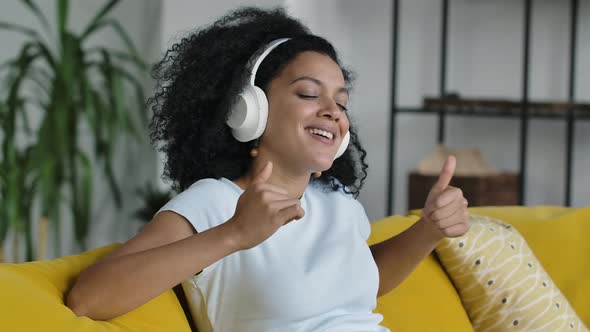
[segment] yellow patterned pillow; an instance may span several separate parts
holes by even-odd
[[[436,252],[458,291],[464,306],[472,322],[475,331],[491,331],[495,332],[512,331],[588,331],[573,309],[536,258],[522,236],[510,225],[498,220],[483,216],[471,215],[471,230],[462,237],[443,240],[437,248]]]

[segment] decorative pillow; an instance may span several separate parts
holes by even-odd
[[[518,231],[509,224],[484,216],[471,215],[471,230],[462,237],[443,240],[436,250],[438,256],[458,291],[464,306],[472,322],[475,331],[549,331],[553,332],[566,331],[588,331],[567,300],[548,275]]]
[[[168,331],[181,332],[190,332],[190,327],[183,310],[173,290],[167,291],[138,308],[109,321],[97,321],[84,317],[77,317],[64,303],[66,291],[70,288],[81,271],[98,259],[106,255],[116,248],[120,244],[114,244],[109,246],[94,249],[81,254],[59,258],[54,260],[32,262],[17,264],[0,264],[0,308],[1,316],[0,331],[66,331],[87,332],[92,331],[115,332],[131,331],[152,332]]]

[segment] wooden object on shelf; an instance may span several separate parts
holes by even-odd
[[[461,189],[465,198],[469,201],[469,206],[494,206],[519,205],[519,195],[518,191],[519,175],[514,173],[499,173],[501,174],[482,176],[475,176],[455,175],[452,180],[450,185]],[[426,175],[412,172],[409,174],[408,191],[408,205],[409,209],[419,209],[423,208],[425,201],[430,190],[437,180],[439,175]]]
[[[464,98],[452,94],[446,97],[442,98],[425,97],[423,101],[423,108],[429,110],[438,110],[454,112],[473,113],[496,113],[500,114],[507,113],[519,113],[523,110],[523,105],[521,101],[517,101],[505,99],[498,99]],[[530,113],[549,114],[566,114],[571,107],[577,112],[590,114],[590,104],[577,103],[573,103],[562,101],[529,101],[527,109]]]

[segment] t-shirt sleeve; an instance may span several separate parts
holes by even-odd
[[[238,196],[230,191],[220,181],[213,179],[203,179],[198,181],[186,190],[174,197],[157,212],[172,211],[186,218],[197,232],[203,232],[209,229],[224,223],[232,217],[235,211]],[[204,268],[199,277],[206,275],[218,265],[220,261],[218,261]]]
[[[354,218],[357,224],[359,233],[362,238],[367,241],[371,232],[371,228],[369,219],[363,206],[358,200],[354,198],[349,196],[348,199],[350,199],[351,214]]]
[[[361,203],[355,200],[358,204],[359,218],[358,217],[359,222],[359,226],[361,235],[364,240],[367,241],[369,237],[371,232],[371,228],[369,219],[364,208]]]
[[[356,223],[359,234],[366,243],[370,235],[371,231],[371,227],[369,219],[363,206],[353,195],[341,189],[340,192],[345,198],[343,203],[347,208],[346,212],[353,218],[355,223]],[[334,178],[335,183],[343,186],[341,182]]]
[[[219,181],[212,179],[204,179],[198,181],[186,190],[176,196],[163,206],[158,212],[167,211],[172,211],[182,216],[188,220],[197,232],[201,232],[226,222],[234,213],[236,203],[226,191],[227,191]]]

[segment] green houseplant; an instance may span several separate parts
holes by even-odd
[[[21,233],[25,235],[27,252],[32,252],[32,241],[30,228],[31,226],[30,221],[29,207],[32,201],[32,193],[35,183],[34,175],[31,171],[31,158],[32,148],[20,149],[16,149],[15,145],[16,129],[15,127],[17,114],[20,109],[19,105],[13,105],[9,107],[6,103],[0,101],[0,127],[2,131],[3,137],[1,148],[3,157],[0,161],[0,201],[2,201],[4,206],[0,211],[0,245],[5,241],[9,228],[13,228],[17,233]],[[0,246],[0,262],[4,260],[3,246]],[[18,247],[18,241],[13,241],[14,248]]]
[[[39,204],[42,219],[48,219],[55,229],[54,250],[59,254],[61,207],[66,207],[74,223],[75,238],[80,248],[84,250],[90,222],[94,172],[100,171],[108,181],[112,197],[117,206],[121,206],[121,194],[113,169],[113,153],[122,133],[138,136],[138,121],[146,122],[143,91],[137,74],[146,70],[146,66],[139,56],[133,43],[119,22],[108,15],[120,1],[116,0],[106,1],[84,28],[78,33],[68,27],[69,0],[55,0],[55,27],[51,27],[45,15],[33,0],[19,0],[40,21],[42,32],[11,22],[0,22],[0,28],[23,34],[25,40],[18,54],[0,67],[2,90],[0,115],[2,122],[0,137],[3,150],[0,178],[0,200],[4,206],[0,216],[0,242],[4,239],[9,228],[26,238],[26,260],[34,259],[31,229],[31,208],[35,201]],[[88,40],[98,32],[108,28],[124,41],[125,51],[115,50],[105,46],[91,46]],[[130,88],[139,107],[136,113],[127,111],[133,103],[127,96]],[[30,129],[30,120],[33,116],[40,119],[38,126]],[[85,144],[81,138],[91,142]]]

